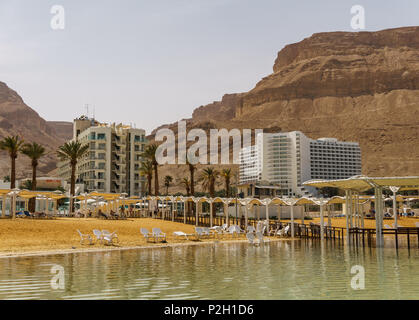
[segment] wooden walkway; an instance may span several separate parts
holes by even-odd
[[[376,241],[376,228],[364,228],[354,227],[349,229],[349,237],[346,238],[350,245],[359,246],[374,246]],[[382,231],[384,236],[394,237],[395,244],[395,248],[398,249],[400,240],[406,239],[407,247],[410,251],[411,245],[411,237],[414,236],[417,238],[417,246],[419,249],[419,228],[413,227],[400,227],[395,229],[388,229],[384,228]],[[319,224],[311,223],[303,224],[294,222],[294,236],[299,238],[310,239],[321,239],[321,228]],[[324,226],[324,239],[328,240],[345,242],[346,228],[342,227],[328,226]],[[198,216],[198,224],[196,224],[196,215],[190,215],[185,217],[187,224],[209,227],[211,222],[209,215]],[[217,216],[213,218],[213,226],[221,226],[227,223],[225,216]],[[231,216],[228,220],[228,225],[239,225],[243,224],[243,220]],[[290,222],[283,222],[275,220],[270,220],[270,229],[275,228],[279,224],[292,226]],[[154,218],[172,221],[172,215],[169,213],[160,213]],[[175,216],[173,221],[183,223],[185,220],[183,216]],[[248,219],[248,225],[256,227],[258,220]]]

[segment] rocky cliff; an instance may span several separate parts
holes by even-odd
[[[346,141],[359,141],[362,150],[363,174],[377,176],[400,175],[419,175],[419,27],[408,27],[374,32],[336,32],[315,34],[299,43],[288,45],[279,52],[273,67],[273,73],[264,78],[249,92],[224,96],[222,101],[199,107],[188,122],[188,127],[198,127],[209,122],[214,126],[220,128],[264,128],[270,131],[280,130],[287,131],[300,130],[311,138],[334,137]]]
[[[0,82],[0,139],[6,136],[13,135],[18,135],[23,138],[26,142],[36,142],[46,147],[48,154],[40,160],[39,171],[39,175],[44,175],[56,168],[56,161],[55,152],[57,148],[68,136],[72,131],[68,131],[68,123],[57,122],[48,122],[41,118],[38,113],[25,104],[21,97],[4,83]],[[17,178],[29,177],[31,172],[30,161],[26,156],[20,155],[17,162]],[[10,166],[10,162],[8,156],[5,152],[0,152],[0,179],[9,174]]]

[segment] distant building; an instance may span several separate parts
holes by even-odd
[[[112,124],[110,125],[97,122],[96,120],[84,117],[74,120],[73,129],[73,139],[88,144],[89,149],[86,155],[78,162],[76,175],[78,183],[84,183],[86,192],[96,191],[110,193],[126,193],[130,196],[139,196],[144,188],[145,181],[143,177],[140,177],[140,171],[141,155],[144,150],[146,142],[144,130],[121,124]],[[59,162],[58,166],[59,176],[69,181],[71,176],[71,169],[67,162]]]
[[[36,190],[48,190],[54,191],[59,189],[61,188],[65,189],[66,183],[63,178],[55,177],[37,177],[36,180],[36,186],[37,186]],[[26,187],[25,184],[28,181],[32,182],[32,178],[28,178],[26,179],[22,179],[17,182],[19,189],[23,189]]]
[[[316,189],[308,187],[304,187],[302,183],[311,179],[341,179],[361,174],[361,152],[358,142],[343,142],[333,138],[323,138],[315,140],[309,138],[299,131],[285,133],[263,133],[257,135],[255,145],[241,150],[240,155],[240,184],[253,184],[261,181],[265,181],[280,186],[280,193],[284,196],[305,196],[316,195]]]

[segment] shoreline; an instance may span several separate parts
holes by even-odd
[[[42,251],[30,251],[18,253],[0,253],[0,259],[11,258],[27,257],[40,256],[44,256],[79,253],[96,253],[114,251],[139,250],[144,249],[159,249],[175,247],[192,246],[207,245],[220,244],[243,243],[249,243],[248,239],[239,239],[237,240],[225,240],[203,241],[190,242],[178,243],[164,243],[153,245],[129,246],[125,247],[111,246],[108,248],[95,248],[89,249],[88,247],[84,248],[66,249],[54,249]],[[294,241],[300,239],[284,238],[266,238],[265,243],[284,241]]]

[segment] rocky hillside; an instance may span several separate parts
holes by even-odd
[[[39,116],[38,113],[25,104],[21,97],[4,83],[0,82],[0,138],[10,135],[18,135],[28,142],[34,141],[45,146],[49,154],[41,159],[39,167],[39,174],[45,175],[56,167],[55,149],[71,134],[72,129],[68,130],[68,123],[54,122],[48,122]],[[29,159],[20,154],[17,163],[17,178],[29,177],[31,169]],[[0,152],[0,179],[9,174],[10,166],[8,155],[4,152]]]
[[[334,137],[346,141],[359,141],[362,150],[363,174],[377,176],[400,175],[419,175],[419,27],[408,27],[374,32],[337,32],[316,34],[298,43],[288,45],[279,52],[273,67],[273,73],[264,78],[250,91],[245,93],[224,95],[222,101],[199,107],[188,121],[188,128],[213,126],[220,128],[264,128],[270,131],[280,130],[287,131],[300,130],[311,138]],[[170,168],[162,168],[162,177],[165,171],[170,172]]]

